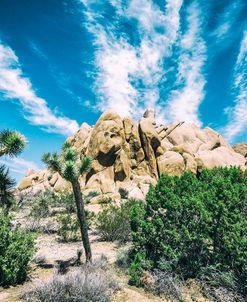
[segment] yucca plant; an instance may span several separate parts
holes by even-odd
[[[1,206],[4,210],[5,213],[8,214],[13,198],[13,192],[15,184],[15,180],[10,177],[9,173],[9,169],[8,169],[3,165],[1,165],[0,168],[0,202]]]
[[[79,180],[80,175],[90,170],[91,166],[91,157],[85,157],[81,160],[78,153],[73,149],[71,143],[65,142],[62,149],[61,155],[58,155],[58,153],[45,153],[42,158],[42,161],[46,164],[48,168],[54,172],[58,172],[61,176],[63,178],[71,183],[75,200],[78,220],[80,225],[81,236],[85,252],[86,258],[86,262],[92,262],[92,255],[90,243],[88,233],[88,228],[84,206],[84,202],[83,197],[81,191]]]
[[[12,157],[19,155],[23,150],[27,144],[27,140],[23,135],[16,131],[4,130],[0,130],[0,157],[4,155],[8,155]],[[7,214],[11,205],[11,202],[13,198],[13,194],[15,183],[14,179],[11,178],[9,174],[9,170],[3,164],[0,168],[0,204],[4,209],[6,214]]]
[[[25,137],[23,135],[16,131],[11,131],[7,129],[8,130],[4,130],[0,131],[0,156],[7,155],[11,156],[12,157],[19,155],[27,145],[27,141]]]

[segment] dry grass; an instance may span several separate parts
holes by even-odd
[[[153,294],[161,296],[164,296],[169,299],[176,301],[184,301],[183,298],[183,285],[181,281],[176,276],[169,272],[165,272],[160,270],[154,270],[154,271],[146,273],[146,279],[144,275],[143,280],[145,289],[152,292]]]
[[[22,296],[22,299],[27,302],[107,302],[111,300],[111,295],[118,287],[115,281],[111,278],[107,272],[105,259],[100,260],[92,265],[85,265],[76,270],[65,275],[54,275],[49,281],[41,282],[30,289]]]

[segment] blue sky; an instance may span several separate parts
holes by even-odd
[[[11,161],[7,158],[1,159],[1,163],[6,162],[17,179],[22,177],[27,167],[42,168],[40,158],[43,152],[58,150],[66,137],[76,131],[83,121],[93,125],[104,110],[111,108],[123,115],[131,115],[138,121],[146,107],[155,107],[158,121],[167,124],[177,120],[183,120],[194,123],[202,127],[210,126],[220,132],[232,143],[247,141],[247,0],[69,0],[64,1],[58,0],[0,0],[0,129],[6,128],[15,129],[23,133],[28,139],[29,145],[20,158]]]

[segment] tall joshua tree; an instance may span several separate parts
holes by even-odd
[[[20,154],[26,146],[27,142],[25,137],[19,133],[15,131],[6,130],[2,130],[1,132],[0,130],[0,157],[4,155],[8,155],[12,157],[14,157]]]
[[[22,152],[26,145],[27,141],[25,137],[19,133],[15,131],[5,130],[0,130],[0,157],[4,155],[8,155],[14,157],[18,155]],[[15,180],[10,177],[9,172],[5,165],[1,165],[0,168],[0,204],[4,209],[6,213],[8,213],[11,203],[13,196],[13,191],[15,184]]]
[[[81,161],[78,153],[73,149],[70,143],[65,142],[63,146],[61,155],[60,156],[56,153],[45,153],[42,158],[42,160],[47,166],[51,170],[60,174],[63,178],[71,183],[75,200],[77,211],[77,215],[80,227],[81,236],[85,252],[86,258],[86,262],[92,262],[92,255],[90,243],[88,233],[88,229],[85,212],[84,205],[84,201],[81,192],[79,180],[80,175],[90,170],[91,166],[91,157],[84,157]]]

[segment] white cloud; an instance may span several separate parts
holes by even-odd
[[[97,54],[96,63],[100,71],[99,72],[97,80],[97,88],[101,96],[101,101],[98,106],[101,111],[103,111],[108,108],[111,108],[123,115],[126,115],[132,112],[134,108],[138,108],[138,91],[133,86],[130,81],[132,75],[138,71],[138,59],[136,55],[135,49],[124,40],[118,42],[113,39],[109,39],[104,31],[98,32],[98,42],[101,48]]]
[[[28,169],[32,169],[36,171],[40,170],[40,168],[35,162],[26,160],[26,159],[20,157],[16,158],[13,158],[5,157],[5,159],[1,159],[0,162],[0,164],[4,164],[5,165],[9,168],[11,172],[17,173],[22,175],[26,175],[25,174]]]
[[[167,104],[163,110],[163,118],[167,122],[172,122],[178,120],[194,123],[200,126],[203,124],[200,120],[198,112],[199,106],[203,100],[204,96],[204,90],[205,80],[202,69],[206,60],[206,46],[204,41],[201,36],[201,22],[202,17],[200,13],[198,5],[196,3],[192,3],[187,9],[187,16],[186,20],[188,24],[188,28],[182,37],[178,45],[180,48],[180,53],[178,57],[178,64],[177,83],[178,89],[172,91]]]
[[[129,20],[134,18],[137,22],[137,28],[140,38],[140,44],[136,46],[131,45],[123,33],[119,38],[119,33],[113,25],[107,27],[99,24],[96,19],[102,16],[91,8],[92,1],[81,0],[87,9],[86,15],[88,22],[87,27],[94,35],[97,48],[96,59],[96,64],[98,68],[98,72],[97,87],[100,93],[101,99],[98,106],[101,111],[111,107],[122,115],[131,115],[138,117],[146,107],[155,107],[159,98],[159,83],[165,72],[163,65],[163,60],[171,54],[171,48],[176,40],[180,22],[180,17],[179,12],[182,5],[182,0],[168,0],[164,12],[155,4],[150,0],[131,0],[126,8],[121,5],[121,1],[113,0],[110,1],[115,8],[120,17]],[[143,89],[137,86],[138,81],[143,83]]]
[[[235,67],[234,71],[234,75],[233,92],[235,95],[235,106],[226,108],[225,111],[228,115],[228,123],[223,130],[224,134],[228,140],[232,141],[239,135],[247,131],[247,30],[245,30],[243,34],[243,38],[241,42],[240,48]]]
[[[220,42],[222,46],[226,45],[226,43],[222,43],[222,40],[225,39],[229,38],[230,35],[233,29],[233,27],[236,21],[237,21],[243,5],[241,0],[235,0],[237,1],[232,1],[226,6],[225,7],[222,13],[223,14],[220,14],[218,18],[216,27],[214,31],[212,32],[211,36],[213,39],[215,41],[213,42],[219,44]]]
[[[25,118],[35,125],[41,126],[47,132],[59,133],[65,135],[70,135],[76,131],[79,127],[77,122],[66,117],[55,115],[48,106],[46,101],[42,98],[38,97],[35,92],[29,79],[24,76],[17,58],[12,49],[0,43],[0,92],[3,93],[5,98],[13,100],[18,100],[20,104],[23,108],[25,113]]]

